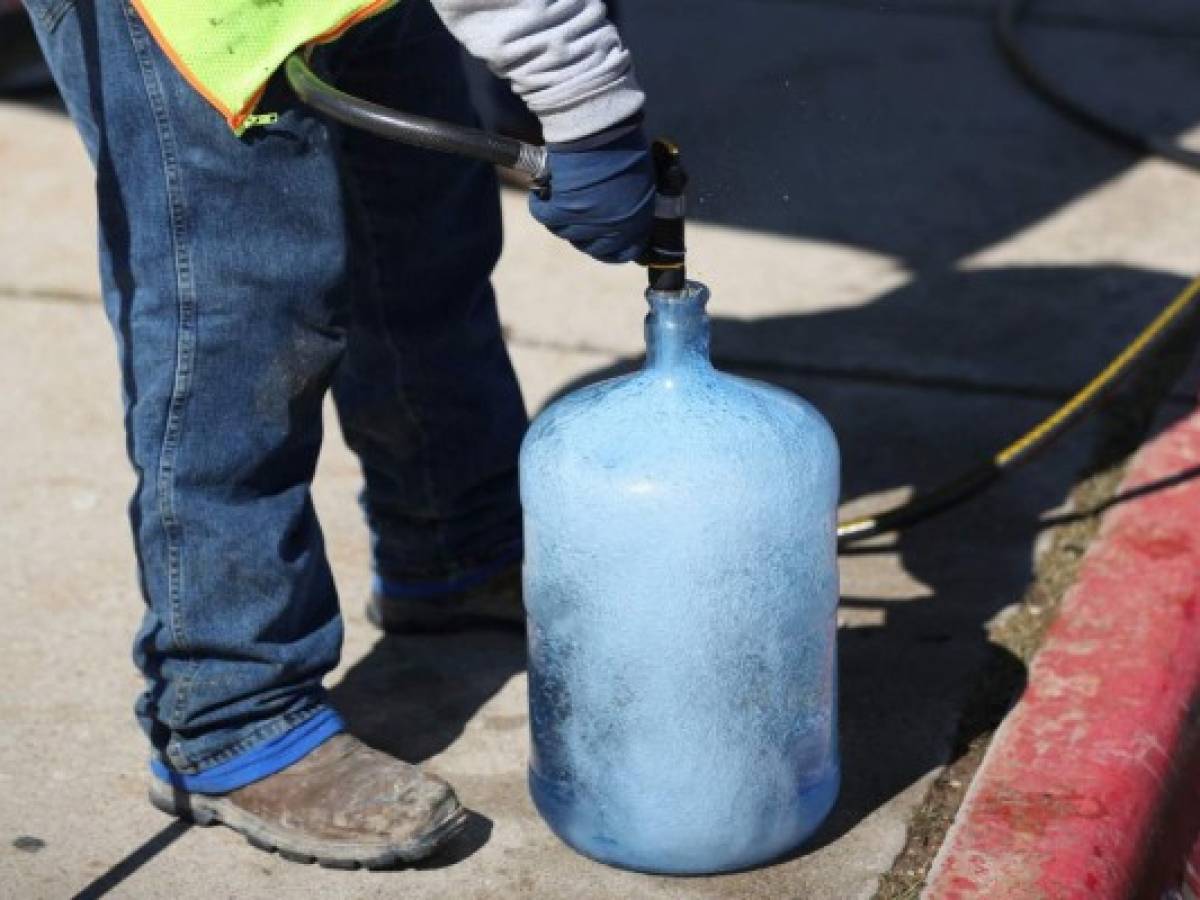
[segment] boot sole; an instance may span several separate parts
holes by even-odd
[[[223,825],[239,833],[255,848],[274,853],[291,862],[306,864],[315,863],[326,868],[347,870],[358,869],[394,869],[427,858],[462,830],[468,820],[466,810],[458,803],[438,822],[420,836],[399,844],[367,843],[318,839],[270,824],[238,807],[227,798],[185,793],[154,778],[149,789],[149,802],[160,811],[200,826]]]

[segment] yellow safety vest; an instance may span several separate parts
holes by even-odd
[[[241,133],[252,121],[253,112],[270,77],[293,51],[303,46],[332,41],[354,25],[394,5],[399,0],[131,0],[163,51],[190,84],[220,112],[236,133]]]

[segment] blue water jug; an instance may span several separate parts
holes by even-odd
[[[837,791],[835,635],[838,588],[835,533],[840,461],[833,433],[815,408],[783,389],[716,371],[709,360],[708,290],[692,281],[681,291],[648,291],[647,358],[643,370],[581,389],[553,403],[532,425],[521,451],[521,490],[525,519],[524,597],[528,612],[532,798],[545,821],[568,845],[597,860],[650,873],[713,873],[762,864],[799,846],[829,812]]]

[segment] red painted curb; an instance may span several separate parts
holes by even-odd
[[[1177,841],[1173,867],[1180,876],[1199,823],[1197,804],[1177,803],[1177,797],[1200,788],[1200,755],[1194,754],[1200,699],[1200,433],[1200,409],[1146,445],[1133,459],[1120,493],[1145,492],[1107,511],[1099,533],[1031,668],[1027,690],[1000,727],[930,873],[925,896],[934,900],[1030,898],[1125,898],[1142,894],[1160,862],[1157,856]],[[1191,852],[1192,867],[1200,872],[1199,842]]]

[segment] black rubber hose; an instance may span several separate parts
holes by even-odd
[[[409,145],[431,150],[459,154],[525,173],[536,182],[544,180],[548,173],[546,149],[503,136],[406,113],[345,94],[320,79],[298,53],[288,58],[285,68],[287,80],[301,101],[334,120]]]
[[[1017,33],[1018,20],[1027,10],[1032,0],[1002,0],[997,7],[995,23],[995,36],[1001,51],[1012,68],[1035,93],[1059,112],[1090,131],[1137,154],[1156,156],[1200,172],[1200,153],[1183,147],[1171,139],[1141,134],[1094,111],[1065,93],[1040,71],[1020,44]]]

